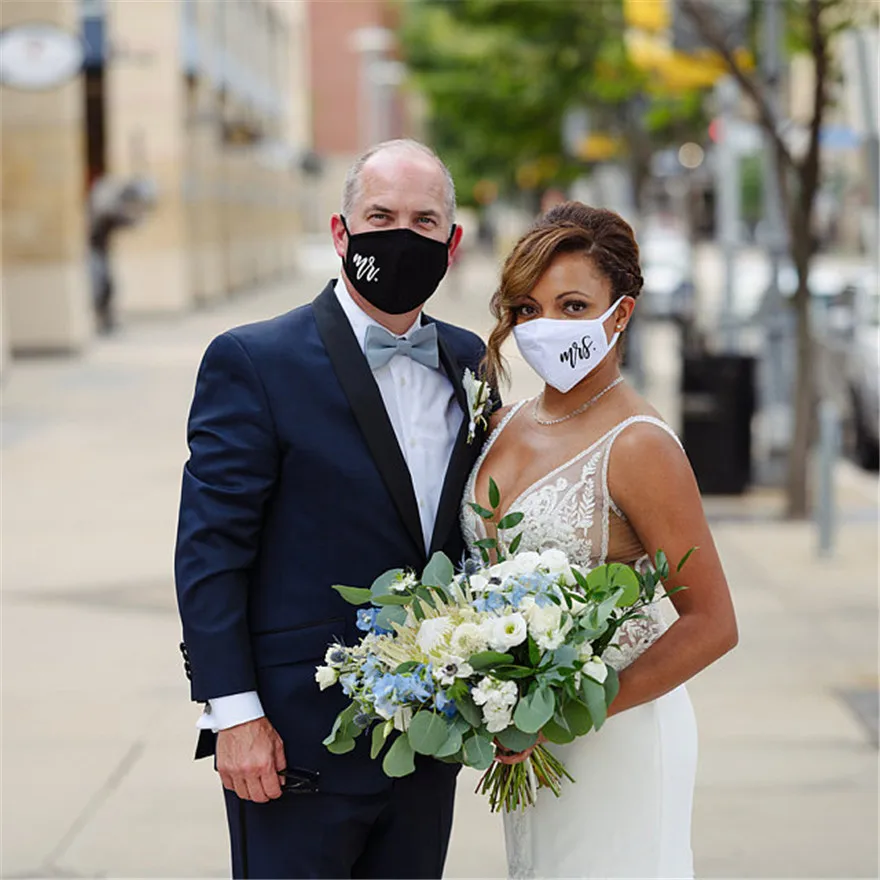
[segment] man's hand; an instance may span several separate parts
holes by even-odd
[[[239,798],[261,803],[280,797],[282,793],[278,773],[287,768],[283,742],[265,716],[257,719],[218,732],[216,746],[217,768],[225,788],[236,792]]]

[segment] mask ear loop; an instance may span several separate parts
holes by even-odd
[[[608,318],[620,304],[625,297],[625,295],[621,295],[599,319],[598,319],[603,326],[604,330],[604,323]],[[609,350],[613,348],[623,332],[617,328],[609,342]]]
[[[457,224],[452,224],[451,230],[446,242],[447,248],[451,243],[457,228]]]

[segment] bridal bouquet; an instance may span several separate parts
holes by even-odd
[[[488,796],[492,810],[511,811],[534,803],[537,789],[546,786],[558,796],[563,778],[574,781],[546,743],[563,744],[602,726],[618,688],[616,672],[603,659],[618,628],[659,597],[655,588],[670,573],[666,558],[659,552],[653,570],[643,574],[616,562],[586,572],[573,565],[562,551],[517,552],[518,536],[507,546],[499,536],[519,523],[523,515],[514,512],[497,523],[496,535],[479,543],[484,565],[469,562],[458,574],[445,554],[435,554],[421,574],[398,569],[384,573],[368,588],[334,586],[349,603],[368,606],[358,611],[358,626],[366,635],[354,646],[331,644],[315,677],[322,690],[338,684],[352,702],[339,715],[324,745],[335,754],[353,750],[357,736],[371,729],[373,759],[384,751],[383,770],[390,778],[414,773],[416,753],[486,771],[477,789]],[[494,520],[496,511],[474,506],[483,519]],[[498,491],[490,482],[490,502],[497,506]]]

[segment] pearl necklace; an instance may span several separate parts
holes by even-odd
[[[624,376],[618,376],[616,379],[590,399],[573,411],[561,417],[553,419],[542,419],[539,415],[539,406],[544,397],[543,393],[534,399],[533,417],[536,422],[541,425],[546,426],[554,425],[568,420],[584,412],[610,391],[624,380]]]

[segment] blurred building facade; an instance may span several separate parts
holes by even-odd
[[[2,88],[2,272],[6,343],[12,351],[77,350],[87,344],[94,331],[87,261],[87,201],[90,185],[102,178],[146,180],[156,193],[155,207],[141,224],[118,233],[111,252],[120,312],[124,314],[178,312],[282,275],[293,268],[302,204],[300,161],[310,138],[306,4],[276,0],[164,0],[158,3],[123,0],[2,0],[0,26],[39,21],[82,36],[86,58],[81,74],[59,87],[37,92]]]
[[[346,171],[354,158],[366,146],[392,138],[418,135],[415,98],[403,90],[404,68],[399,60],[396,33],[399,23],[400,5],[390,0],[308,0],[307,14],[310,51],[309,73],[312,99],[311,145],[320,164],[320,172],[312,177],[307,222],[312,233],[326,229],[328,215],[340,209],[340,196]]]

